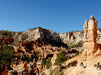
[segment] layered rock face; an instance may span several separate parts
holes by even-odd
[[[60,37],[63,42],[68,45],[72,45],[79,42],[80,41],[84,40],[84,32],[82,31],[78,31],[76,32],[71,32],[63,33],[59,34]]]
[[[24,32],[16,32],[14,37],[15,39],[15,41],[24,41],[22,42],[27,41],[32,41],[40,39],[40,40],[45,41],[51,44],[52,43],[53,44],[54,43],[59,44],[59,43],[63,44],[63,43],[69,46],[77,43],[80,41],[83,41],[84,39],[84,31],[69,32],[65,33],[58,33],[50,30],[44,29],[40,27],[37,28],[28,30]],[[98,35],[97,42],[100,43],[101,43],[101,30],[97,30]],[[86,26],[88,24],[87,22]]]
[[[44,42],[48,44],[51,44],[55,46],[61,46],[61,45],[65,47],[68,45],[64,44],[64,42],[62,42],[61,37],[60,39],[59,33],[45,29],[44,29],[40,27],[37,28],[28,30],[24,32],[19,33],[21,32],[19,32],[15,33],[15,37],[14,35],[15,39],[15,43],[17,41],[27,42],[25,41],[34,41],[38,40]]]
[[[96,48],[96,38],[97,38],[97,22],[96,19],[93,16],[90,17],[90,20],[88,21],[88,20],[86,20],[84,25],[84,38],[86,39],[84,40],[84,47],[85,49],[92,49],[92,50]],[[86,45],[89,44],[90,46]],[[91,46],[91,47],[90,47]]]
[[[45,29],[44,29],[40,27],[37,28],[28,30],[24,32],[19,32],[15,33],[15,38],[19,41],[31,41],[39,39],[42,40],[45,38],[48,39],[52,39],[57,41],[58,39],[59,41],[59,35],[58,37],[59,33],[55,32]]]
[[[95,55],[100,54],[100,44],[98,44],[97,45],[96,40],[98,36],[97,31],[97,22],[95,18],[93,17],[95,16],[91,16],[89,21],[87,20],[85,21],[84,28],[84,40],[83,47],[85,50],[83,54],[83,55],[87,57],[90,56],[97,56]]]

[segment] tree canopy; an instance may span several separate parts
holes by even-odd
[[[13,52],[12,47],[10,47],[6,45],[4,46],[3,47],[2,51],[0,51],[0,64],[3,65],[10,65],[12,61],[12,60],[14,57],[14,50]]]
[[[12,32],[7,30],[1,30],[0,33],[0,35],[3,35],[11,37],[13,36]]]

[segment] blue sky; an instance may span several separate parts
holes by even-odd
[[[89,17],[92,15],[94,15],[98,22],[98,28],[100,28],[101,26],[101,0],[0,0],[0,30],[3,29],[13,31],[24,31],[30,28],[41,27],[51,30],[61,33],[64,33],[70,31],[83,30],[83,27],[85,20],[89,20]]]

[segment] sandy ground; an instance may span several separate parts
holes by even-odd
[[[101,70],[96,70],[98,69],[93,66],[99,62],[101,66],[101,56],[93,57],[91,59],[84,61],[82,56],[81,58],[81,55],[78,56],[73,58],[67,61],[66,64],[67,64],[72,61],[77,60],[78,60],[78,65],[76,67],[72,67],[68,68],[65,70],[64,71],[64,75],[101,75]],[[82,61],[86,67],[87,66],[86,68],[81,67],[80,64]]]
[[[92,67],[83,68],[79,66],[75,67],[73,67],[69,68],[64,71],[64,75],[101,75],[101,70],[97,70],[96,68]]]
[[[83,58],[83,56],[82,58],[80,54],[79,56],[78,56],[66,61],[65,63],[66,65],[71,62],[75,60],[79,61],[78,62],[77,66],[75,67],[71,67],[64,70],[64,75],[101,75],[101,70],[96,70],[98,69],[94,67],[94,64],[97,64],[99,62],[101,66],[101,55],[96,57],[94,57],[88,60],[84,61]],[[86,67],[87,66],[86,68],[81,67],[80,64],[82,61]],[[45,70],[46,75],[49,75],[50,70],[48,69],[49,70]]]

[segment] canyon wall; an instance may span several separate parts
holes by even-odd
[[[47,41],[47,42],[51,41],[52,43],[52,41],[60,43],[59,42],[65,43],[63,44],[71,45],[79,42],[80,41],[84,40],[84,31],[71,32],[63,33],[58,33],[50,30],[44,29],[40,27],[37,28],[28,30],[24,32],[16,32],[14,38],[15,36],[15,41],[33,41],[39,39],[43,41]],[[101,30],[97,30],[98,35],[97,40],[98,44],[99,43],[101,42]]]

